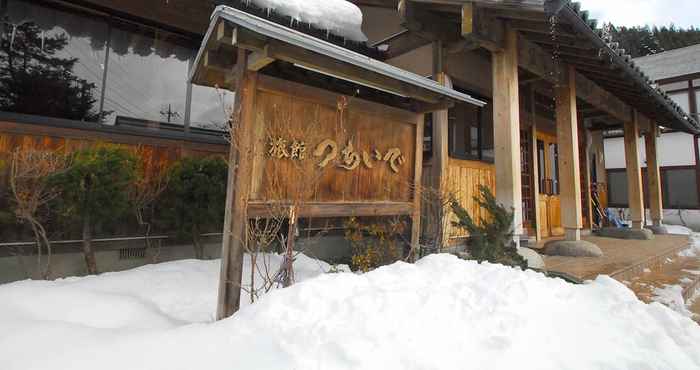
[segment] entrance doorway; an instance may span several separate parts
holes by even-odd
[[[538,227],[543,238],[564,235],[564,231],[561,221],[561,205],[559,175],[558,158],[558,147],[556,136],[541,132],[537,132],[538,179],[539,183],[539,223]]]

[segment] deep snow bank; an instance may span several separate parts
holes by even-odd
[[[234,317],[217,323],[190,323],[212,314],[218,263],[187,261],[146,267],[132,271],[52,283],[27,281],[0,286],[0,361],[5,369],[283,369],[700,369],[700,326],[657,303],[646,306],[622,285],[606,276],[579,287],[532,272],[524,272],[500,266],[462,261],[446,254],[427,257],[414,265],[399,263],[362,275],[347,273],[323,274],[282,290],[274,291],[255,304],[246,307]]]

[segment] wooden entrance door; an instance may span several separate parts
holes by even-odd
[[[539,194],[538,193],[539,211],[539,227],[542,237],[551,237],[564,235],[564,230],[561,221],[561,205],[558,160],[558,148],[556,136],[538,131],[537,136],[537,143]]]

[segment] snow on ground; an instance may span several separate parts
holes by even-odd
[[[690,236],[690,243],[689,248],[684,250],[679,253],[679,256],[684,257],[700,257],[700,233],[691,233]]]
[[[692,230],[684,226],[676,225],[664,225],[664,226],[669,234],[688,235],[694,234]]]
[[[290,17],[296,21],[310,24],[319,29],[326,30],[338,36],[343,37],[349,40],[360,42],[365,42],[367,39],[362,30],[363,15],[360,9],[356,5],[344,0],[248,0],[260,8],[274,11],[282,15]]]
[[[688,308],[690,302],[685,302],[683,295],[683,288],[679,285],[666,285],[662,288],[655,288],[653,292],[653,300],[666,305],[675,311],[687,317],[692,318],[693,314]]]
[[[605,276],[583,285],[574,285],[531,271],[524,272],[502,266],[464,261],[448,255],[433,255],[414,264],[398,263],[364,274],[341,273],[323,274],[330,266],[302,258],[296,271],[301,282],[290,288],[273,291],[254,304],[245,307],[233,317],[219,322],[212,322],[219,265],[214,261],[182,261],[142,267],[128,271],[52,282],[26,281],[0,285],[0,361],[2,369],[122,369],[449,369],[700,369],[700,326],[660,304],[642,304],[627,287]]]

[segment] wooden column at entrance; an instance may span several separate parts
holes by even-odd
[[[514,211],[514,229],[515,241],[519,246],[519,237],[523,232],[520,145],[520,120],[519,97],[518,62],[518,36],[516,31],[509,29],[506,32],[504,50],[492,52],[493,84],[493,100],[496,194],[497,201],[506,207],[512,207]]]
[[[556,123],[558,146],[559,150],[558,157],[560,180],[561,211],[562,225],[565,230],[566,241],[579,241],[581,237],[582,221],[582,211],[578,131],[576,100],[576,72],[574,68],[569,66],[562,74],[561,82],[555,87],[556,103]]]
[[[638,113],[634,112],[632,120],[624,123],[624,137],[625,153],[626,169],[628,184],[628,200],[633,229],[642,229],[644,224],[644,207],[643,200],[642,177],[639,155],[639,146],[638,142],[639,134],[639,120]]]
[[[650,216],[654,226],[661,226],[663,222],[663,207],[661,183],[659,165],[657,153],[657,145],[658,127],[655,123],[650,121],[648,125],[649,128],[645,134],[645,143],[648,184],[649,193],[648,195],[650,212]]]
[[[443,109],[432,113],[432,144],[433,150],[431,174],[432,184],[434,191],[438,191],[440,196],[444,195],[448,190],[447,185],[447,178],[449,158],[449,120],[448,109]],[[449,78],[444,72],[443,57],[444,52],[442,42],[437,41],[433,43],[433,71],[434,79],[440,84],[444,86],[451,85]],[[445,245],[449,240],[449,220],[438,219],[433,221],[437,223],[439,235],[436,236],[438,245]],[[440,215],[445,214],[440,211]]]
[[[533,225],[536,241],[542,240],[542,232],[540,227],[541,223],[540,204],[539,196],[540,198],[539,167],[539,153],[537,143],[537,111],[535,97],[535,89],[531,87],[530,90],[530,98],[532,126],[529,133],[531,137],[532,176],[533,190],[534,225]]]

